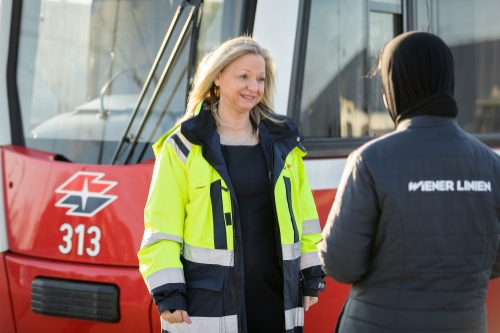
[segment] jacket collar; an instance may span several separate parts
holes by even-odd
[[[266,161],[271,172],[273,185],[277,182],[280,172],[284,165],[286,157],[294,147],[299,146],[305,156],[305,149],[299,144],[304,138],[297,126],[290,118],[282,115],[268,113],[268,116],[279,120],[278,124],[269,119],[263,119],[258,125],[261,145]],[[215,123],[210,110],[210,106],[204,103],[198,115],[196,115],[182,123],[181,128],[181,133],[192,143],[202,147],[202,154],[209,164],[216,169],[229,187],[232,193],[234,193],[221,150],[219,133],[216,130]]]
[[[216,130],[215,122],[211,114],[209,103],[203,103],[200,113],[182,123],[181,130],[182,134],[191,142],[198,145],[203,146],[210,144],[212,140],[220,138]],[[274,139],[279,138],[283,138],[284,139],[290,137],[296,144],[304,139],[296,124],[288,117],[276,114],[268,113],[269,117],[279,120],[280,122],[276,123],[269,119],[263,119],[258,126],[261,137]]]
[[[210,106],[204,102],[198,114],[189,119],[185,121],[181,124],[181,133],[191,142],[200,146],[204,146],[212,141],[212,138],[215,131],[215,123],[210,111]]]
[[[408,128],[429,127],[442,126],[452,125],[458,127],[458,123],[456,117],[450,117],[434,116],[424,115],[422,116],[417,116],[410,118],[404,120],[399,123],[396,129],[398,131],[404,130]]]

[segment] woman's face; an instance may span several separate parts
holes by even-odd
[[[264,92],[265,72],[265,61],[262,56],[254,54],[246,54],[232,61],[214,80],[214,84],[220,88],[220,100],[219,109],[222,110],[241,113],[248,112],[261,101]]]

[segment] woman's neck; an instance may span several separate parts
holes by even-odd
[[[231,111],[225,108],[219,108],[218,114],[224,125],[222,125],[224,131],[233,132],[242,132],[246,133],[250,130],[253,131],[253,127],[250,120],[250,116],[249,112],[241,113]]]
[[[221,144],[229,144],[231,145],[235,143],[240,144],[244,142],[247,144],[255,144],[259,140],[251,136],[254,134],[254,129],[250,119],[250,115],[249,112],[240,113],[225,109],[226,108],[219,108],[218,114],[223,123],[218,129],[219,133],[221,133]],[[250,137],[249,141],[246,140]]]

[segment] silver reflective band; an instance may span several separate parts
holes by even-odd
[[[299,258],[301,254],[301,244],[302,243],[298,242],[293,244],[288,244],[282,245],[283,259],[284,260],[293,260]]]
[[[158,232],[151,233],[149,229],[145,231],[141,245],[141,248],[143,248],[151,245],[159,241],[164,240],[169,240],[177,242],[181,244],[183,244],[183,239],[182,237],[164,233]]]
[[[180,130],[176,130],[167,140],[167,141],[174,149],[174,150],[183,163],[185,163],[187,157],[184,153],[180,148],[173,138],[172,135],[176,134],[182,142],[188,151],[190,151],[192,147],[192,144],[181,134]]]
[[[210,333],[214,332],[221,333],[238,333],[238,328],[237,315],[230,315],[232,316],[214,317],[200,317],[190,316],[192,323],[190,324],[183,323],[173,324],[168,324],[165,320],[161,319],[161,323],[162,329],[168,332],[190,333],[194,333],[205,332]]]
[[[309,220],[303,221],[302,226],[302,235],[314,234],[321,233],[321,228],[318,219],[312,219],[314,220]]]
[[[301,255],[300,264],[300,268],[301,270],[314,266],[321,265],[321,264],[317,250],[313,252],[311,252],[305,253]]]
[[[296,308],[289,310],[285,310],[285,326],[286,330],[294,329],[294,327],[300,327],[304,325],[304,311],[302,307],[298,307],[300,308]]]
[[[147,286],[149,291],[157,287],[170,283],[185,283],[184,273],[182,268],[166,268],[151,274],[145,278],[145,282]]]
[[[186,259],[193,262],[205,264],[211,264],[225,266],[234,266],[234,255],[233,251],[228,250],[200,248],[186,244],[185,243],[182,252],[182,256]]]

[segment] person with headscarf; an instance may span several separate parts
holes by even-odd
[[[397,37],[384,46],[379,65],[386,105],[396,126],[396,131],[370,142],[353,152],[349,157],[318,249],[324,272],[340,283],[352,284],[351,291],[337,322],[336,332],[368,332],[372,333],[405,332],[454,332],[471,333],[488,332],[485,301],[489,280],[500,276],[499,242],[500,243],[500,158],[488,147],[460,128],[456,118],[458,111],[453,95],[454,83],[454,66],[451,51],[439,37],[426,32],[408,32]]]

